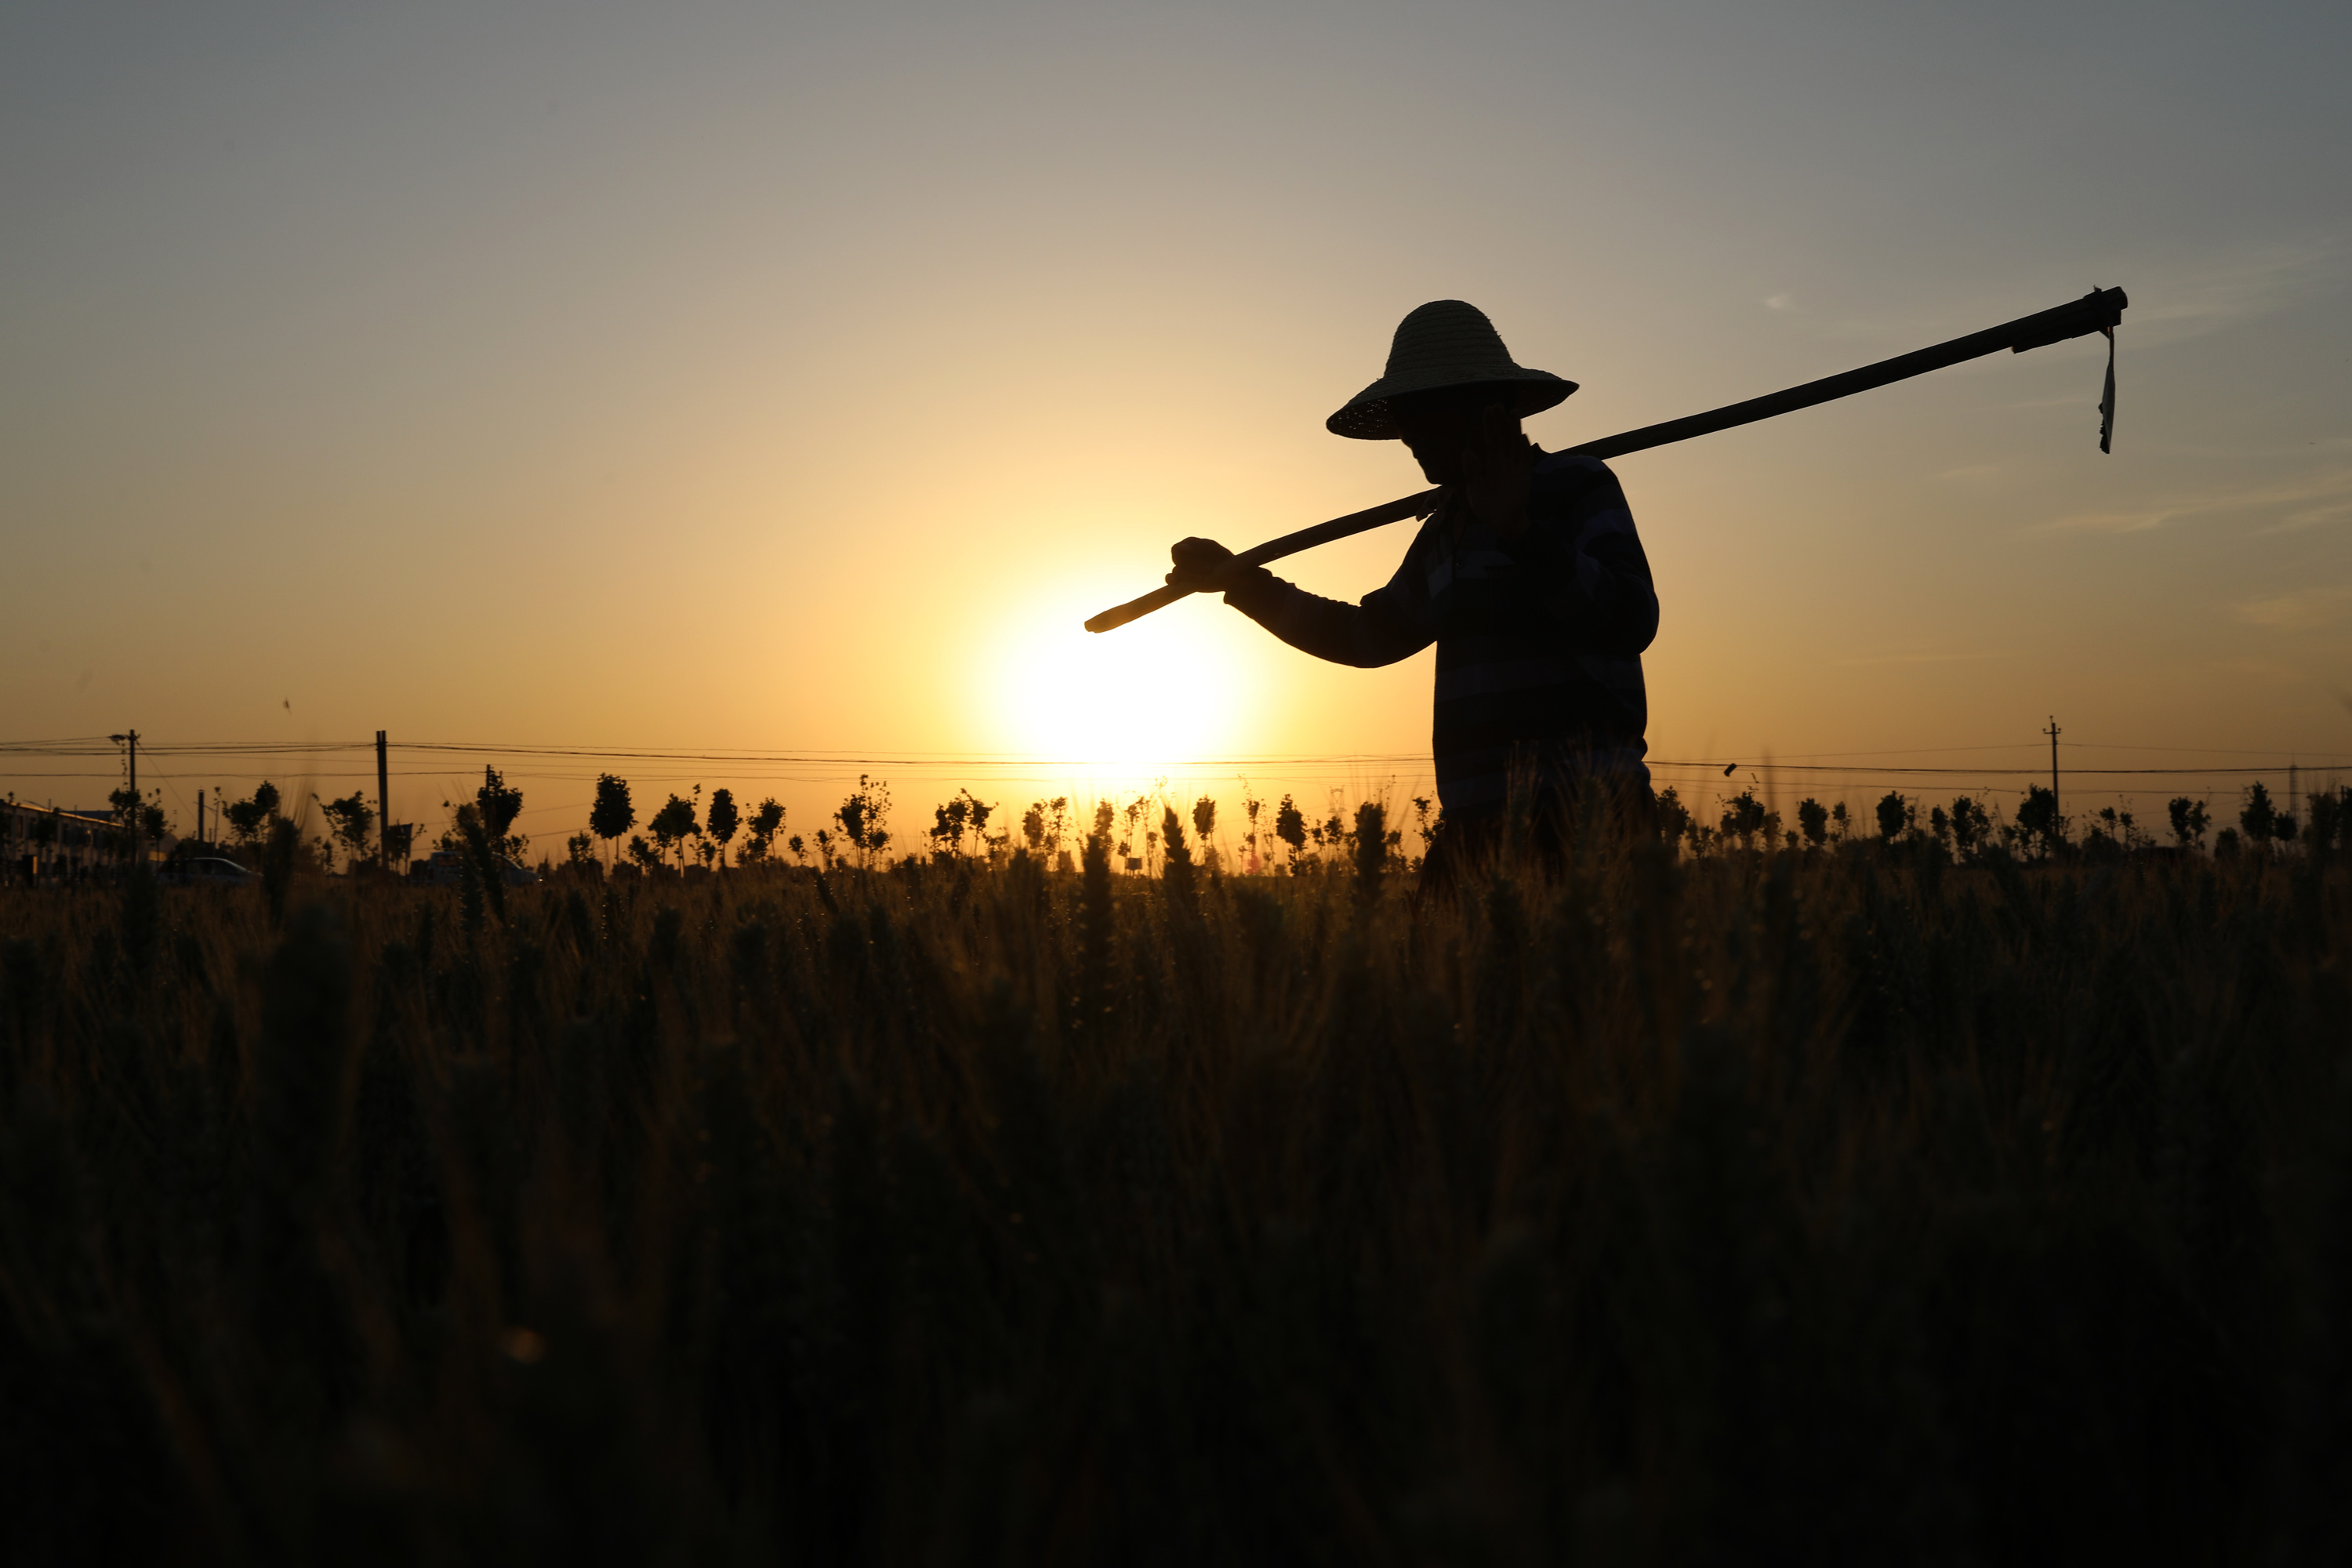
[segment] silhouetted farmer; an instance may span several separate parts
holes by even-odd
[[[1225,600],[1303,652],[1367,668],[1393,663],[1437,643],[1433,752],[1444,824],[1424,876],[1444,884],[1466,858],[1491,852],[1502,837],[1506,801],[1529,804],[1541,847],[1565,810],[1602,810],[1629,830],[1654,832],[1654,806],[1645,763],[1646,699],[1640,657],[1657,632],[1658,608],[1648,565],[1617,478],[1597,458],[1544,453],[1521,435],[1519,420],[1564,401],[1577,384],[1515,363],[1486,316],[1465,301],[1437,300],[1415,309],[1397,329],[1384,374],[1326,421],[1335,434],[1360,439],[1402,439],[1444,497],[1389,583],[1351,605],[1313,595],[1258,567],[1226,581],[1232,552],[1212,540],[1188,539],[1174,546],[1170,584],[1225,586]]]

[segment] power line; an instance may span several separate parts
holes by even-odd
[[[723,768],[761,782],[821,783],[845,776],[845,771],[961,772],[1011,778],[1170,771],[1328,774],[1332,772],[1425,771],[1432,762],[1427,753],[1262,753],[1126,761],[982,752],[899,751],[876,756],[840,752],[533,745],[463,742],[391,742],[386,750],[425,757],[667,765],[688,768]],[[295,764],[310,778],[373,777],[375,769],[301,767],[304,761],[375,751],[374,742],[151,742],[142,737],[142,749],[149,761],[265,761]],[[1777,759],[1748,764],[1751,771],[1834,775],[1849,779],[2039,777],[2041,767],[1893,764],[1859,759],[1979,750],[2019,751],[2022,746],[1986,746],[1799,754],[1812,757],[1853,756],[1857,763]],[[2264,777],[2305,768],[2352,765],[2352,756],[2299,753],[2294,763],[2073,768],[2070,772],[2087,777],[2169,779]],[[58,761],[103,757],[115,766],[103,770],[17,770],[24,778],[95,780],[120,775],[120,753],[107,737],[68,737],[0,743],[0,756]],[[1653,772],[1703,771],[1710,774],[1743,765],[1736,760],[1653,758],[1646,763]],[[160,781],[206,778],[225,769],[166,770],[151,766],[150,777]],[[403,779],[456,777],[460,768],[408,767],[391,770]],[[593,774],[513,769],[520,777],[586,781]],[[2158,750],[2154,747],[2084,746],[2084,750]],[[2179,748],[2210,755],[2219,749]]]
[[[1161,767],[1193,769],[1411,766],[1428,763],[1428,753],[1253,753],[1136,760],[1048,756],[1023,753],[896,751],[887,754],[861,755],[848,752],[514,745],[482,742],[389,742],[389,750],[412,753],[573,761],[668,763],[720,766],[957,768],[1025,768],[1060,771]],[[1862,764],[1860,768],[1831,762],[1652,758],[1646,764],[1653,769],[1746,766],[1777,771],[1962,775],[2000,774],[2040,775],[2041,767]],[[253,757],[284,760],[373,751],[374,742],[152,742],[142,737],[142,751],[148,758]],[[2313,767],[2352,766],[2352,754],[2296,752],[2292,762],[2164,766],[2075,768],[2072,772],[2115,776],[2244,775]],[[94,747],[73,742],[0,742],[0,754],[63,759],[86,757],[120,758],[116,748],[100,738]],[[1981,750],[2018,750],[2021,747],[1911,748],[1801,756],[1868,758]],[[2164,750],[2159,747],[2082,746],[2086,750]],[[403,777],[444,770],[400,769]],[[2215,748],[2176,748],[2212,755]],[[58,773],[28,776],[103,776]]]
[[[736,758],[601,752],[564,753],[619,761],[698,762],[719,765],[740,762],[876,767],[1076,770],[1121,769],[1130,766],[1123,762],[1012,757],[864,758],[847,757]],[[1210,769],[1355,766],[1410,766],[1430,763],[1427,753],[1387,755],[1266,756],[1159,760],[1135,766]],[[1860,768],[1830,763],[1752,763],[1757,768],[1776,771],[1846,773],[1864,770],[1874,774],[1978,776],[1988,774],[2040,776],[2039,767],[1864,765]],[[2326,764],[2305,762],[2229,766],[2204,764],[2176,767],[2075,768],[2073,773],[2116,776],[2244,775],[2284,772],[2299,766],[2325,770]],[[1721,770],[1727,761],[1650,759],[1647,767]]]

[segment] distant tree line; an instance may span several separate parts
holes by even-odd
[[[2096,861],[2158,849],[2176,854],[2204,852],[2213,816],[2210,803],[2187,796],[2174,797],[2166,807],[2171,843],[2164,845],[2126,809],[2106,805],[2089,817],[2077,837],[2074,819],[2062,814],[2056,794],[2035,784],[2007,820],[1975,796],[1961,795],[1946,805],[1927,804],[1892,790],[1878,800],[1867,828],[1843,801],[1826,806],[1811,797],[1799,801],[1792,830],[1748,788],[1723,800],[1717,823],[1707,826],[1670,786],[1658,796],[1661,831],[1667,839],[1701,857],[1731,848],[1822,849],[1846,843],[1931,844],[1965,864],[1995,853],[2035,860],[2077,858]],[[2302,819],[2279,805],[2265,784],[2258,780],[2242,791],[2237,826],[2220,828],[2210,849],[2218,859],[2300,847],[2317,853],[2352,847],[2352,786],[2307,793]]]
[[[2247,854],[2352,849],[2352,785],[2305,792],[2299,814],[2258,780],[2241,792],[2234,826],[2219,826],[2210,803],[2184,795],[2168,801],[2160,836],[2126,809],[2105,805],[2077,822],[2046,786],[2031,786],[2011,815],[1970,794],[1939,804],[1889,790],[1864,817],[1843,802],[1798,801],[1790,826],[1749,786],[1720,800],[1710,823],[1672,786],[1657,796],[1662,837],[1694,857],[1755,849],[1825,850],[1844,845],[1930,846],[1962,864],[1998,855],[2026,860],[2105,859],[2154,851],[2231,858]],[[887,781],[864,776],[813,835],[787,834],[787,807],[770,796],[747,814],[729,787],[669,794],[641,825],[628,781],[600,773],[585,828],[565,840],[566,865],[583,868],[623,867],[647,873],[792,863],[869,868],[887,862],[900,844],[888,825],[893,804]],[[1000,807],[963,789],[938,806],[919,842],[929,859],[1003,862],[1019,854],[1065,871],[1097,847],[1108,868],[1160,876],[1176,844],[1216,861],[1217,801],[1204,794],[1181,810],[1161,784],[1153,791],[1095,802],[1087,815],[1066,795],[1034,800],[1009,826]],[[1383,801],[1344,806],[1339,791],[1313,816],[1288,794],[1269,804],[1243,779],[1239,873],[1302,872],[1323,864],[1355,866],[1370,856],[1412,867]],[[306,865],[359,864],[372,857],[378,814],[359,793],[318,802],[326,832],[305,841],[288,821],[279,788],[266,779],[247,798],[221,803],[216,847],[252,859],[281,835]],[[531,841],[515,829],[524,795],[489,766],[472,800],[457,803],[437,848],[461,854],[475,835],[488,854],[523,864]],[[119,791],[111,804],[154,838],[170,830],[162,805]],[[1429,797],[1412,798],[1412,827],[1424,855],[1443,819]],[[395,862],[408,858],[404,826],[387,847]]]

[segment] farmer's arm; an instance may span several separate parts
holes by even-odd
[[[1397,662],[1427,647],[1435,636],[1416,563],[1418,551],[1412,551],[1391,582],[1353,605],[1311,595],[1260,567],[1247,569],[1224,585],[1226,603],[1248,615],[1284,641],[1318,658],[1366,668]],[[1219,583],[1229,567],[1232,553],[1213,542],[1191,538],[1172,548],[1175,568],[1167,578],[1172,584]]]
[[[1533,479],[1528,524],[1499,543],[1522,575],[1520,586],[1540,614],[1566,630],[1580,651],[1634,655],[1647,648],[1658,631],[1659,608],[1651,574],[1619,481],[1599,460],[1562,453],[1540,460]]]

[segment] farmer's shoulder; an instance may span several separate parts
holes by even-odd
[[[1601,458],[1574,451],[1546,452],[1538,448],[1532,472],[1533,484],[1538,490],[1548,495],[1574,495],[1595,488],[1613,490],[1619,489],[1616,476]]]
[[[1538,453],[1531,477],[1531,504],[1546,512],[1580,518],[1603,512],[1627,511],[1622,489],[1613,471],[1598,458],[1575,452]]]

